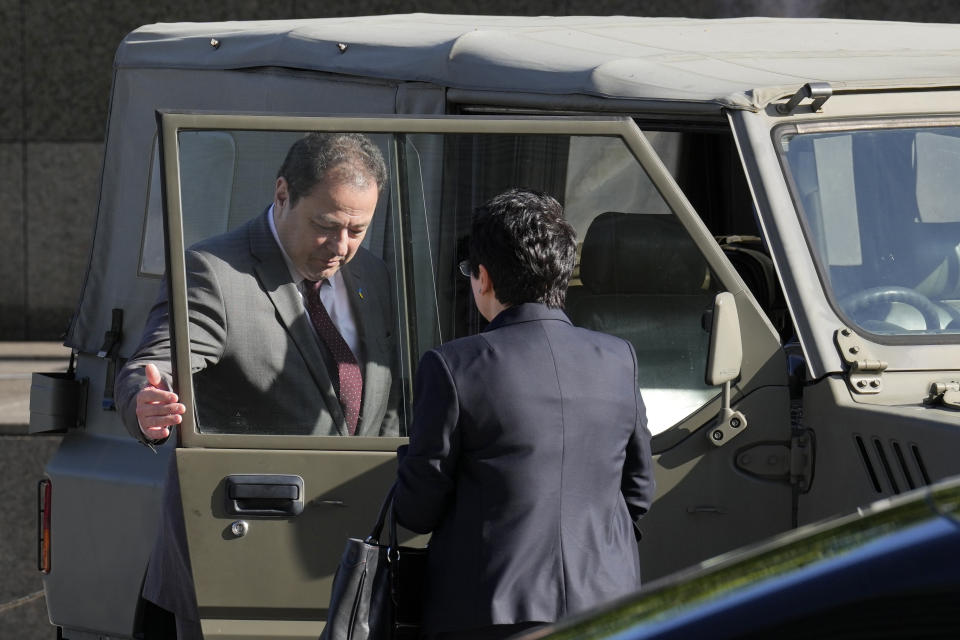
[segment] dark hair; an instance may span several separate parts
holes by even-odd
[[[511,189],[493,198],[475,211],[469,247],[471,265],[474,275],[478,275],[478,265],[484,264],[492,280],[497,299],[504,305],[513,306],[528,302],[542,303],[552,308],[563,308],[566,291],[575,264],[576,244],[575,231],[563,217],[563,208],[556,199],[543,193],[521,189]]]
[[[327,179],[361,188],[365,187],[372,182],[376,184],[378,190],[382,190],[387,180],[387,171],[383,157],[376,145],[366,135],[354,133],[313,132],[296,141],[290,148],[277,176],[287,181],[291,204],[295,204],[301,197],[308,194],[320,182]]]

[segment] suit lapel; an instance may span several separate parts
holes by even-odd
[[[373,415],[377,412],[374,408],[383,392],[381,376],[382,363],[390,361],[381,337],[385,334],[382,317],[375,311],[381,307],[379,303],[369,297],[377,293],[364,289],[364,277],[363,268],[359,260],[352,260],[341,269],[348,294],[352,315],[357,325],[361,354],[356,354],[362,365],[364,389],[357,435],[379,435],[380,424],[372,425],[363,417]]]
[[[269,227],[266,212],[253,221],[250,232],[250,251],[257,261],[255,268],[262,287],[269,297],[280,319],[300,353],[322,396],[340,435],[347,435],[344,415],[325,364],[326,355],[321,348],[305,312],[297,284],[291,281],[290,272]]]

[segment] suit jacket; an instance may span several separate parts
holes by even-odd
[[[563,313],[538,304],[525,304],[503,310],[481,334],[452,341],[424,354],[417,372],[414,415],[408,450],[400,463],[394,505],[400,523],[416,532],[433,532],[429,547],[429,576],[424,625],[429,633],[532,621],[550,621],[639,589],[640,573],[634,522],[648,510],[653,497],[654,482],[645,410],[636,382],[637,365],[633,347],[622,339],[574,327]]]
[[[313,330],[299,294],[264,213],[239,228],[198,243],[186,251],[187,289],[191,352],[190,367],[194,376],[195,402],[202,431],[214,433],[262,433],[348,435],[343,412],[330,377],[336,371],[329,354]],[[342,270],[361,344],[360,359],[364,385],[357,435],[399,435],[392,370],[395,359],[389,279],[385,264],[362,247]],[[150,361],[158,366],[169,384],[172,380],[167,289],[165,285],[149,316],[140,346],[119,374],[114,391],[127,428],[137,438],[143,440],[135,414],[137,393],[146,383],[142,367]]]

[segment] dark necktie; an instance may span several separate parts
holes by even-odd
[[[305,307],[317,333],[326,345],[333,357],[337,368],[338,380],[334,381],[336,391],[344,412],[347,426],[351,436],[356,433],[362,395],[362,377],[357,359],[331,319],[320,298],[319,291],[323,281],[304,280]]]

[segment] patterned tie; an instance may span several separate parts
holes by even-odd
[[[338,380],[334,381],[337,394],[343,408],[350,436],[356,433],[362,395],[362,378],[358,361],[331,319],[320,298],[319,290],[324,281],[304,280],[305,305],[313,326],[330,351],[337,365]]]

